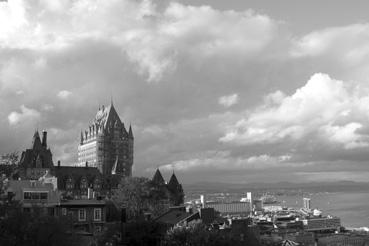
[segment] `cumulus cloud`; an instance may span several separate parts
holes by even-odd
[[[242,145],[246,144],[261,143],[272,143],[288,141],[298,141],[313,135],[319,141],[327,141],[336,144],[340,144],[346,149],[363,147],[368,145],[369,141],[367,136],[358,132],[363,126],[369,124],[368,119],[369,114],[368,107],[364,105],[368,100],[368,96],[359,92],[362,88],[353,88],[341,81],[330,78],[327,74],[314,74],[307,83],[293,94],[289,96],[284,96],[279,92],[268,95],[267,98],[278,98],[273,100],[274,104],[268,104],[262,105],[251,112],[249,116],[240,120],[233,125],[229,126],[228,132],[219,140],[222,142],[230,142]]]
[[[227,108],[232,106],[233,105],[237,104],[239,99],[238,94],[234,93],[236,94],[226,95],[228,96],[223,96],[218,99],[218,103],[223,106]]]
[[[57,4],[51,4],[47,1],[39,1],[31,2],[23,0],[16,0],[0,6],[0,18],[2,33],[0,37],[0,45],[4,47],[54,51],[70,47],[83,40],[89,39],[102,41],[119,46],[127,54],[131,61],[137,64],[140,72],[148,75],[147,79],[151,81],[160,80],[163,74],[176,68],[178,58],[182,56],[193,56],[194,61],[214,56],[232,56],[236,54],[242,54],[247,57],[253,57],[270,44],[276,34],[277,24],[266,15],[261,15],[249,10],[241,12],[217,10],[209,6],[194,7],[172,2],[160,12],[153,2],[148,0],[140,1],[127,0],[106,2],[101,0],[87,1],[82,0],[74,1],[65,0]],[[39,58],[35,63],[36,67],[41,68],[45,66],[46,62],[44,58]]]
[[[61,90],[63,91],[59,91],[57,95],[60,99],[66,99],[73,93],[67,90]]]
[[[25,105],[21,105],[20,108],[20,112],[15,111],[11,112],[8,116],[8,121],[11,126],[17,125],[20,124],[25,124],[34,123],[40,120],[41,116],[41,113],[36,110],[31,108],[27,108]]]
[[[348,65],[360,65],[363,61],[365,64],[369,54],[368,40],[369,24],[367,23],[362,23],[358,24],[336,27],[332,27],[312,32],[295,41],[290,51],[290,54],[295,57],[320,57],[325,56],[329,58],[337,59],[338,61]]]

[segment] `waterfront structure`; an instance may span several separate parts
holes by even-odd
[[[339,231],[341,226],[341,221],[339,217],[334,217],[328,216],[326,217],[312,218],[308,218],[303,220],[304,228],[305,231]]]
[[[308,211],[312,210],[311,209],[311,199],[309,198],[303,198],[303,208]]]
[[[222,203],[209,203],[209,202],[205,204],[206,208],[212,208],[216,211],[219,212],[222,217],[230,217],[228,216],[237,217],[247,217],[249,216],[251,211],[250,208],[250,203],[248,202],[242,202]]]
[[[33,137],[32,142],[31,148],[27,149],[23,151],[20,158],[19,165],[18,174],[20,178],[24,179],[28,179],[37,180],[48,172],[50,173],[54,167],[52,158],[52,154],[50,149],[47,145],[47,132],[45,131],[42,132],[42,142],[40,136],[38,130],[36,130]]]
[[[132,128],[130,125],[128,132],[114,107],[112,102],[108,107],[102,106],[98,111],[92,122],[85,131],[81,131],[80,142],[78,149],[78,162],[80,166],[84,166],[86,162],[91,167],[96,167],[105,178],[111,175],[128,176],[132,176],[133,156],[133,150],[134,140]]]

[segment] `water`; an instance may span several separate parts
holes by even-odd
[[[341,224],[346,227],[369,227],[369,192],[338,192],[334,193],[320,193],[316,194],[306,195],[304,197],[311,197],[311,208],[317,208],[323,211],[323,215],[329,215],[337,216],[341,218]],[[276,198],[281,202],[281,205],[290,207],[301,208],[303,205],[303,196],[287,196],[283,195]]]

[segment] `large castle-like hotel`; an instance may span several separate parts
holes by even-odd
[[[129,130],[127,131],[124,124],[118,115],[112,103],[107,107],[99,108],[98,112],[86,131],[81,131],[80,144],[78,147],[78,162],[79,166],[85,166],[86,162],[91,167],[96,167],[105,176],[112,174],[127,176],[132,176],[133,156],[133,149],[134,139],[131,126],[129,126]]]
[[[23,151],[19,163],[19,169],[15,175],[24,180],[36,180],[47,174],[57,177],[57,183],[58,189],[64,191],[71,197],[81,197],[86,196],[89,188],[93,189],[96,194],[102,194],[103,191],[107,191],[116,186],[121,177],[128,177],[132,176],[134,140],[132,127],[127,131],[124,124],[121,120],[114,107],[113,103],[106,107],[102,106],[99,110],[87,129],[81,132],[80,141],[78,148],[78,163],[74,166],[63,166],[59,161],[55,166],[52,159],[52,154],[47,143],[47,131],[42,131],[42,138],[37,130],[34,134],[31,147]]]

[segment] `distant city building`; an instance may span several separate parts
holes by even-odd
[[[307,210],[310,210],[311,208],[311,199],[309,198],[303,198],[303,208]]]
[[[235,217],[247,217],[249,216],[251,211],[249,202],[242,202],[222,203],[211,203],[209,202],[205,204],[206,208],[212,208],[216,211],[219,212],[222,217],[226,217],[230,216]]]
[[[98,112],[92,122],[85,131],[81,131],[80,142],[78,149],[78,162],[80,166],[84,166],[87,162],[89,167],[95,167],[106,177],[110,175],[131,176],[132,174],[133,158],[133,150],[134,140],[132,128],[130,125],[128,132],[115,109],[112,102],[108,107],[99,108]]]
[[[53,166],[52,154],[50,150],[47,145],[47,132],[45,131],[42,132],[42,142],[38,131],[35,131],[32,142],[31,148],[26,150],[22,152],[19,163],[19,171],[18,175],[23,179],[31,179],[35,180],[39,178],[52,170],[54,165]]]
[[[304,230],[309,231],[321,231],[338,230],[339,232],[341,225],[341,221],[339,217],[333,217],[327,216],[329,217],[311,218],[310,218],[303,220],[304,226]]]

